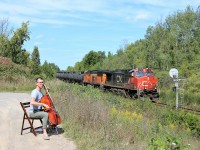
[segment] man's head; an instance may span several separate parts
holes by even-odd
[[[40,88],[41,89],[42,89],[44,82],[44,81],[41,77],[37,77],[39,78],[36,78],[36,86]]]

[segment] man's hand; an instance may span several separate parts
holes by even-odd
[[[44,106],[44,111],[46,112],[50,111],[50,107],[46,104],[42,103],[43,108]]]
[[[42,106],[45,108],[50,108],[48,105],[43,103]]]

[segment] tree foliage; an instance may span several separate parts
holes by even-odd
[[[35,46],[31,55],[23,48],[24,43],[28,40],[30,39],[30,33],[28,29],[29,22],[22,23],[21,27],[14,31],[14,29],[9,29],[9,24],[7,19],[4,19],[0,20],[0,56],[6,57],[11,59],[14,63],[24,66],[24,68],[28,68],[27,67],[31,69],[31,74],[34,75],[41,75],[45,77],[50,78],[54,77],[54,75],[59,69],[59,67],[52,63],[48,63],[46,60],[42,66],[41,65],[40,60],[40,56],[39,51],[37,46]],[[6,67],[3,67],[5,70],[6,72]],[[11,69],[9,68],[7,67],[7,69]]]
[[[178,11],[167,17],[164,22],[158,22],[153,26],[149,26],[146,31],[145,38],[139,40],[134,43],[129,44],[124,50],[120,49],[117,52],[117,54],[110,56],[104,60],[102,68],[106,69],[115,68],[128,68],[132,67],[137,68],[148,67],[156,69],[160,71],[165,71],[171,68],[179,68],[180,72],[186,77],[190,76],[191,72],[187,71],[189,69],[195,69],[200,62],[199,57],[200,53],[200,8],[199,6],[195,12],[189,5],[184,11]]]
[[[26,23],[22,23],[22,27],[16,30],[10,41],[10,56],[13,62],[20,64],[23,64],[21,63],[25,61],[23,60],[28,58],[27,57],[23,57],[21,56],[25,56],[29,54],[23,54],[26,53],[26,50],[21,47],[25,44],[23,43],[31,38],[29,36],[30,34],[28,30],[28,24],[30,23],[26,22]]]
[[[20,28],[15,31],[13,31],[13,29],[8,30],[8,20],[4,19],[0,21],[0,56],[7,57],[11,58],[11,59],[14,63],[27,65],[27,64],[29,60],[29,53],[24,49],[23,48],[24,42],[30,39],[30,33],[28,30],[28,28],[29,22],[23,23],[22,24],[21,28]]]
[[[53,78],[55,74],[55,72],[59,71],[59,67],[53,63],[49,63],[45,60],[44,64],[41,66],[42,75],[43,73],[45,76],[45,78]]]
[[[93,51],[91,51],[87,54],[86,55],[83,60],[83,64],[85,69],[88,69],[95,65],[96,63],[100,61],[100,54],[92,50]]]
[[[67,71],[84,71],[92,68],[95,69],[100,69],[102,65],[103,61],[106,57],[105,53],[104,51],[100,51],[96,52],[93,50],[92,50],[87,54],[86,54],[84,58],[83,58],[81,62],[77,62],[74,67],[70,66],[67,69]]]
[[[32,72],[34,74],[40,74],[41,73],[40,66],[40,56],[39,51],[37,46],[35,46],[32,54],[31,57],[32,63],[33,61]]]

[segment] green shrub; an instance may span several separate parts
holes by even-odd
[[[149,147],[148,145],[149,150],[169,150],[167,149],[172,150],[181,150],[189,148],[190,146],[189,144],[185,144],[183,143],[183,139],[179,136],[173,136],[168,133],[167,132],[164,136],[160,136],[153,138],[152,137],[150,142],[149,143]]]

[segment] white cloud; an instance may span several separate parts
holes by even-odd
[[[43,35],[41,34],[38,35],[34,38],[39,39],[43,38]]]
[[[150,17],[149,16],[147,13],[140,13],[136,15],[135,18],[137,20],[144,20]]]
[[[35,41],[34,46],[40,46],[42,44],[40,42],[36,42]]]
[[[137,12],[135,13],[137,14],[127,16],[126,19],[130,21],[137,21],[146,20],[150,19],[150,13],[146,11],[139,11]]]
[[[190,3],[196,4],[200,3],[196,0],[190,0],[192,1],[185,0],[181,0],[177,3],[176,1],[172,0],[114,0],[110,1],[104,0],[72,0],[58,0],[60,1],[54,0],[32,0],[26,1],[28,0],[8,1],[2,0],[0,3],[0,15],[5,17],[9,17],[13,22],[20,23],[29,20],[35,24],[41,24],[64,25],[75,25],[88,24],[91,22],[105,22],[109,21],[109,17],[117,18],[122,20],[125,19],[137,21],[137,20],[141,20],[150,19],[154,16],[158,15],[160,10],[168,12],[171,8],[178,9],[182,7],[186,7]],[[157,7],[157,9],[153,8]]]

